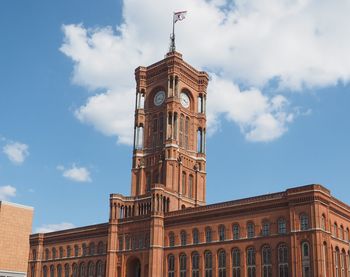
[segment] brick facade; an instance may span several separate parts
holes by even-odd
[[[198,71],[184,61],[178,52],[170,52],[160,61],[150,66],[137,68],[135,72],[136,84],[135,128],[132,170],[131,195],[110,194],[110,215],[107,223],[45,234],[33,234],[30,239],[31,251],[28,272],[29,277],[79,277],[105,276],[114,277],[164,276],[173,277],[202,276],[235,277],[276,276],[280,277],[345,276],[350,277],[349,245],[350,207],[334,198],[328,190],[319,184],[288,189],[282,192],[209,205],[205,204],[206,172],[205,138],[206,130],[206,90],[209,79],[205,72]]]
[[[32,230],[32,226],[33,208],[3,201],[0,201],[0,276],[22,276],[26,274],[27,270],[29,247],[29,236]]]

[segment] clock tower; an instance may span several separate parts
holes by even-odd
[[[188,207],[205,205],[206,167],[205,143],[206,137],[206,91],[208,83],[208,74],[202,71],[198,71],[184,61],[180,53],[173,51],[167,54],[163,60],[147,67],[139,67],[135,70],[136,86],[136,95],[132,173],[131,195],[135,197],[142,197],[151,193],[154,188],[161,188],[169,196],[170,202],[169,210],[176,210]]]

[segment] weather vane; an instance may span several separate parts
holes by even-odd
[[[187,12],[188,11],[181,11],[177,12],[174,12],[173,14],[173,18],[172,33],[170,37],[170,45],[169,52],[174,52],[176,50],[175,43],[175,24],[177,21],[181,21],[181,20],[185,19]]]

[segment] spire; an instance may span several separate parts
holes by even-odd
[[[179,12],[174,12],[173,15],[172,33],[170,36],[170,43],[169,52],[175,52],[176,48],[175,43],[175,24],[177,21],[181,21],[181,20],[185,19],[187,12],[188,11],[181,11]]]

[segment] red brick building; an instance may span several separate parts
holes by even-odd
[[[131,195],[110,194],[110,216],[107,223],[45,234],[33,234],[30,239],[31,248],[28,271],[29,277],[68,277],[99,276],[120,277],[157,276],[180,277],[215,276],[222,277],[319,276],[350,277],[349,243],[350,207],[334,198],[328,190],[320,185],[311,185],[289,189],[282,192],[210,205],[206,205],[206,156],[205,152],[206,130],[206,90],[209,78],[205,72],[198,71],[184,61],[178,52],[169,52],[164,59],[150,66],[136,68],[136,90],[135,121]]]
[[[31,207],[4,201],[0,201],[0,277],[19,277],[26,276],[28,263],[29,243],[29,236],[32,231],[32,226],[33,208]]]

